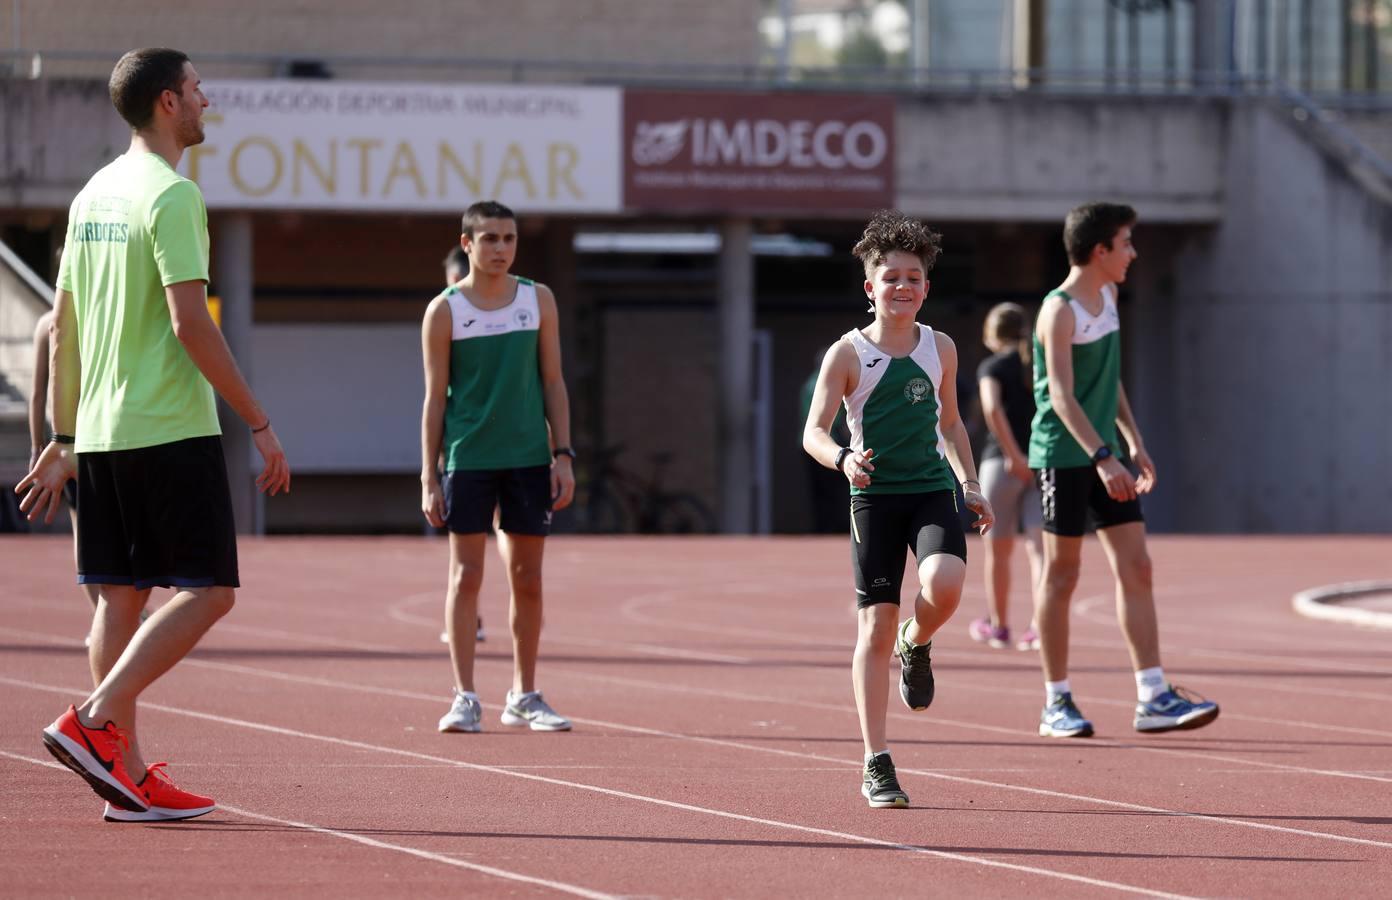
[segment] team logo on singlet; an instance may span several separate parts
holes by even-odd
[[[514,317],[518,326],[525,328],[530,327],[532,320],[532,314],[530,310],[526,309],[518,309]]]
[[[912,405],[916,405],[921,402],[929,398],[931,391],[931,384],[927,379],[921,378],[913,378],[906,385],[904,389],[904,396]]]

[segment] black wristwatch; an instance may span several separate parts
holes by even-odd
[[[855,452],[851,447],[841,447],[835,459],[835,468],[841,471],[845,458]]]
[[[1095,451],[1091,457],[1091,462],[1095,465],[1105,460],[1113,457],[1113,454],[1109,447],[1104,444]]]
[[[552,450],[553,459],[560,456],[565,456],[571,459],[572,461],[576,459],[577,455],[573,449],[569,447],[559,447]]]

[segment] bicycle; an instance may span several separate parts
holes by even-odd
[[[691,493],[667,491],[663,486],[663,472],[674,456],[668,451],[651,454],[652,474],[647,479],[616,466],[616,459],[625,449],[620,443],[585,455],[587,478],[582,490],[584,502],[581,508],[584,531],[596,533],[695,534],[716,532],[716,520],[713,512],[700,498]]]

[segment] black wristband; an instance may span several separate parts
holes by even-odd
[[[843,447],[839,450],[835,460],[834,468],[841,472],[842,466],[846,457],[854,452],[853,448],[849,447]]]
[[[75,437],[69,435],[54,433],[51,437],[52,442],[54,443],[70,445],[75,444]]]
[[[552,450],[553,459],[561,456],[565,456],[575,461],[577,454],[571,447],[559,447]]]
[[[256,428],[251,429],[251,434],[256,434],[264,431],[268,429],[271,424],[271,420],[268,418],[263,426]]]

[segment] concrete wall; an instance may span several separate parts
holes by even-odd
[[[103,58],[93,61],[44,60],[44,74],[105,78],[122,51],[141,46],[172,46],[188,52],[204,77],[268,77],[279,74],[269,63],[239,65],[209,58],[200,64],[199,54],[281,55],[292,60],[337,56],[368,58],[551,61],[602,61],[606,63],[750,64],[758,60],[757,4],[746,0],[706,0],[700,3],[658,3],[645,0],[518,0],[504,5],[468,0],[409,0],[397,4],[363,0],[190,0],[175,8],[155,0],[19,0],[0,9],[0,47],[91,52]],[[508,65],[451,70],[442,67],[349,65],[331,65],[335,77],[494,81],[514,78]]]
[[[1071,206],[1101,197],[1122,197],[1145,210],[1151,222],[1214,223],[1223,213],[1223,181],[1227,147],[1227,103],[1186,98],[1069,98],[1035,95],[977,96],[928,96],[900,101],[897,119],[897,206],[934,220],[1057,222]]]
[[[1211,231],[1194,234],[1178,251],[1172,270],[1174,288],[1164,330],[1153,335],[1152,370],[1168,373],[1146,399],[1146,410],[1174,423],[1174,429],[1150,432],[1159,458],[1174,460],[1169,489],[1183,499],[1173,511],[1172,526],[1194,531],[1360,532],[1392,529],[1392,392],[1392,215],[1392,208],[1373,197],[1301,135],[1282,111],[1256,103],[1236,106],[1231,119],[1224,219]]]

